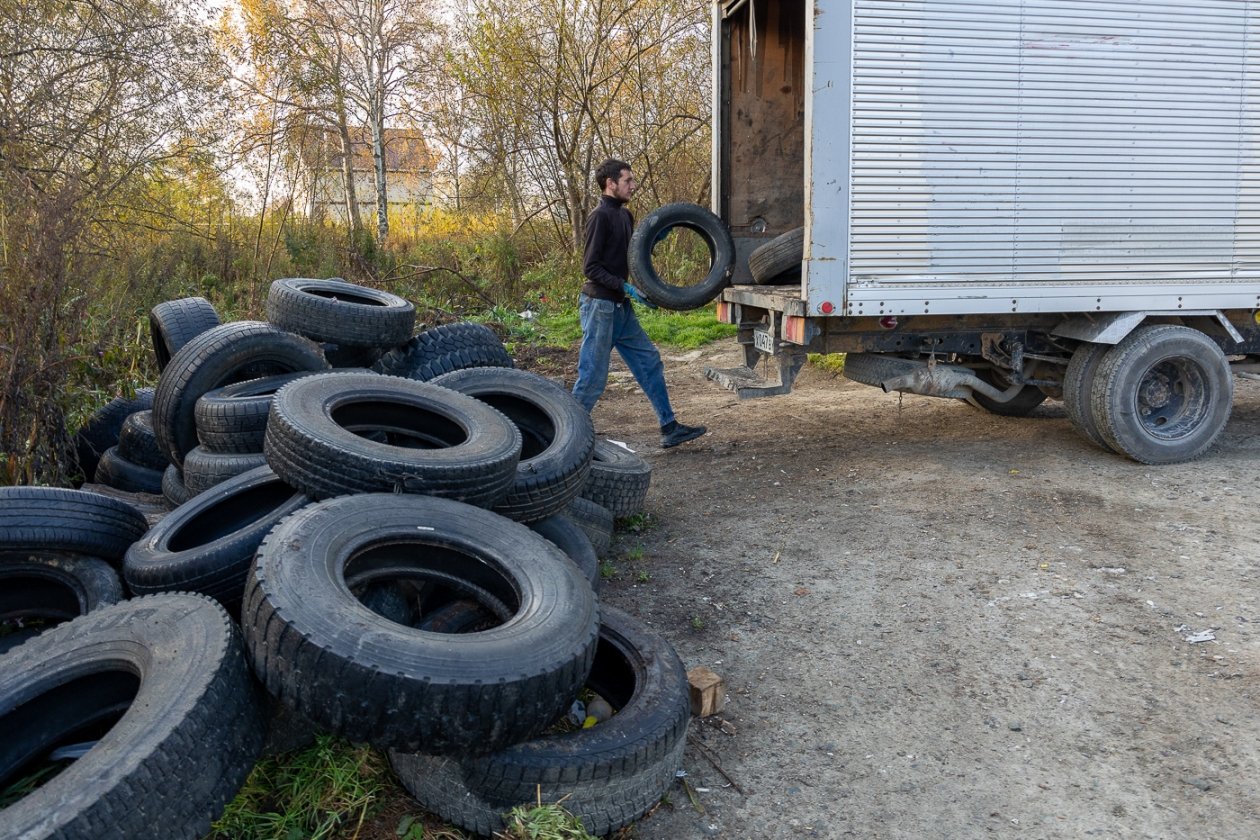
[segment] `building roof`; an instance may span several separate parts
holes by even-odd
[[[431,172],[436,166],[436,155],[430,151],[426,141],[420,132],[409,129],[385,128],[385,166],[387,171],[416,172]],[[312,170],[340,170],[342,166],[341,142],[336,132],[328,128],[312,128],[301,148],[301,157],[304,164]],[[364,127],[350,128],[353,152],[352,171],[371,171],[374,167],[370,132]]]

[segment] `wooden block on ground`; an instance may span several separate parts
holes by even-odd
[[[697,716],[706,717],[721,711],[725,702],[725,687],[723,679],[710,669],[704,666],[697,666],[687,672],[690,692],[691,713]]]

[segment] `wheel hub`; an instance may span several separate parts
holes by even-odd
[[[1202,370],[1184,360],[1167,360],[1153,366],[1143,378],[1138,389],[1137,398],[1138,417],[1148,433],[1167,438],[1181,437],[1193,430],[1201,419],[1202,412],[1196,409],[1197,403],[1202,402],[1205,386]]]

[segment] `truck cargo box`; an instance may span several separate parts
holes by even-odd
[[[1260,0],[719,0],[713,11],[714,104],[713,210],[730,227],[736,257],[717,308],[720,319],[738,325],[746,364],[709,375],[744,397],[785,393],[810,352],[846,352],[846,376],[888,390],[961,398],[999,414],[1026,415],[1048,397],[1062,399],[1075,426],[1093,442],[1146,463],[1169,463],[1202,455],[1223,429],[1232,403],[1232,372],[1260,368],[1260,79],[1257,73]]]
[[[916,0],[736,0],[716,7],[715,210],[730,224],[742,253],[797,226],[805,226],[801,295],[808,316],[1256,308],[1260,292],[1260,105],[1254,61],[1260,4],[1241,0],[1185,2],[1094,0]],[[736,283],[748,281],[746,266],[737,266]]]

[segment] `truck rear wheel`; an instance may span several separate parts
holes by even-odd
[[[1232,406],[1232,375],[1223,352],[1210,338],[1192,328],[1176,325],[1162,324],[1144,326],[1134,331],[1103,357],[1095,376],[1091,399],[1094,418],[1109,446],[1138,462],[1149,464],[1166,464],[1192,460],[1208,450],[1223,430]]]
[[[1092,394],[1097,371],[1104,356],[1111,348],[1110,344],[1082,343],[1073,353],[1065,372],[1063,386],[1063,399],[1071,423],[1078,432],[1104,450],[1112,450],[1099,428],[1092,408]]]

